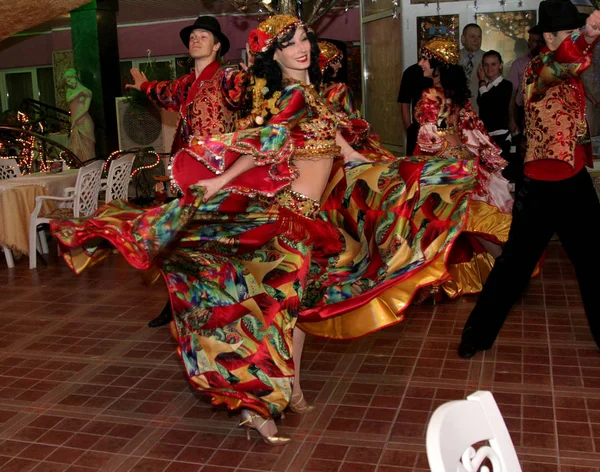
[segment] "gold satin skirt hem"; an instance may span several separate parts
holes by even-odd
[[[403,321],[405,317],[403,312],[410,304],[420,288],[445,280],[448,276],[445,262],[446,252],[443,252],[423,269],[398,283],[386,289],[376,297],[363,305],[347,312],[321,321],[311,322],[298,322],[297,326],[305,332],[316,336],[331,339],[350,340],[365,336],[373,332]]]

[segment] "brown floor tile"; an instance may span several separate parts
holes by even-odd
[[[255,431],[248,442],[232,417],[190,390],[167,329],[148,330],[145,322],[163,307],[167,296],[163,284],[148,287],[116,256],[76,278],[52,253],[49,265],[30,272],[20,261],[12,272],[0,266],[0,283],[6,296],[0,304],[0,371],[0,471],[85,472],[93,471],[244,472],[267,471],[420,472],[429,470],[425,450],[425,430],[434,409],[445,402],[462,399],[479,388],[492,390],[519,453],[524,472],[600,472],[600,356],[590,336],[573,272],[562,249],[552,244],[541,276],[533,280],[526,294],[511,313],[494,348],[466,362],[454,354],[462,327],[477,297],[409,307],[404,322],[359,340],[339,342],[307,337],[303,362],[305,398],[317,404],[317,410],[307,417],[291,414],[279,422],[280,429],[295,440],[284,448],[264,444]]]

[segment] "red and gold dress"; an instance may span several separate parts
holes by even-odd
[[[425,91],[415,109],[415,118],[420,125],[415,154],[437,159],[454,158],[458,156],[474,161],[473,171],[478,185],[469,199],[468,220],[465,230],[455,245],[448,258],[448,269],[452,277],[442,285],[444,292],[451,298],[480,291],[494,263],[494,258],[482,243],[482,239],[498,245],[506,242],[511,222],[511,215],[513,199],[509,191],[509,182],[499,173],[506,163],[500,156],[500,150],[488,135],[483,124],[468,102],[462,107],[455,105],[450,98],[445,97],[443,89],[434,87]],[[460,145],[451,146],[447,137],[451,135],[458,136]]]
[[[479,291],[495,259],[486,251],[481,239],[500,244],[506,240],[510,223],[510,196],[507,182],[498,175],[503,163],[497,148],[489,139],[479,120],[469,107],[459,110],[444,99],[436,88],[425,94],[416,112],[422,124],[420,155],[392,160],[374,158],[374,164],[350,163],[340,167],[332,176],[322,201],[320,216],[337,227],[344,237],[344,245],[341,253],[327,259],[314,252],[312,274],[300,319],[300,327],[307,332],[329,338],[348,339],[358,337],[403,320],[403,314],[421,288],[441,286],[450,297]],[[461,146],[450,148],[444,137],[445,132],[457,133],[462,132]]]
[[[292,356],[292,333],[310,273],[312,241],[338,246],[337,234],[316,218],[320,203],[291,190],[298,171],[293,162],[298,159],[332,159],[340,153],[334,139],[339,120],[317,99],[315,90],[306,85],[292,84],[281,91],[276,105],[280,111],[265,127],[216,136],[191,139],[190,145],[175,156],[172,175],[184,192],[185,196],[166,205],[147,210],[138,209],[123,201],[114,201],[100,208],[92,218],[51,222],[66,263],[77,273],[110,254],[112,246],[116,247],[131,265],[140,269],[160,268],[167,285],[174,314],[172,329],[185,370],[194,388],[210,396],[215,404],[224,403],[230,408],[252,408],[264,416],[279,415],[290,401],[294,371]],[[223,173],[242,155],[253,155],[255,167],[234,179],[206,203],[202,201],[204,189],[193,185],[196,181]]]

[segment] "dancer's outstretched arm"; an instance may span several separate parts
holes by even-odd
[[[210,179],[204,179],[197,182],[196,185],[204,186],[206,190],[202,201],[207,201],[232,180],[243,173],[251,169],[254,165],[253,155],[242,155],[222,174]]]

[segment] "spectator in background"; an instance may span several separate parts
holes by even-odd
[[[479,115],[488,133],[502,150],[502,155],[504,159],[510,162],[510,150],[509,115],[509,104],[512,94],[512,83],[502,77],[503,63],[500,53],[493,49],[483,54],[482,65],[478,67],[477,73],[479,80],[479,92],[477,98],[479,109]]]
[[[534,57],[538,55],[545,44],[542,33],[535,26],[529,30],[527,44],[528,50],[527,54],[521,56],[513,61],[509,75],[509,79],[512,84],[513,88],[512,94],[509,105],[509,130],[512,140],[511,156],[509,156],[509,164],[504,172],[505,177],[511,181],[518,182],[523,175],[523,161],[522,150],[524,145],[523,138],[524,116],[525,116],[523,94],[523,76],[527,65]]]
[[[509,130],[513,136],[521,134],[523,125],[524,113],[524,106],[522,81],[526,66],[534,57],[538,55],[545,44],[542,34],[538,31],[537,26],[532,28],[528,32],[528,39],[527,44],[528,48],[528,52],[514,60],[510,70],[509,79],[512,83],[513,88],[513,92],[510,103],[509,116]]]
[[[432,79],[424,77],[422,68],[417,64],[413,64],[406,69],[403,73],[398,97],[398,101],[401,105],[401,114],[407,140],[406,151],[406,156],[412,156],[416,145],[419,126],[413,115],[414,108],[421,97],[423,91],[433,86]]]
[[[528,41],[523,38],[518,38],[514,41],[514,45],[513,49],[514,55],[513,59],[504,63],[503,72],[503,76],[508,79],[510,77],[510,73],[512,69],[512,66],[517,59],[524,55],[528,54],[529,51],[528,46]]]
[[[461,37],[461,42],[463,46],[459,53],[460,55],[459,64],[464,67],[468,83],[469,89],[471,93],[471,103],[474,110],[479,112],[476,99],[478,95],[478,83],[477,70],[481,62],[485,51],[481,50],[482,38],[482,31],[480,26],[474,23],[469,23],[463,29]]]

